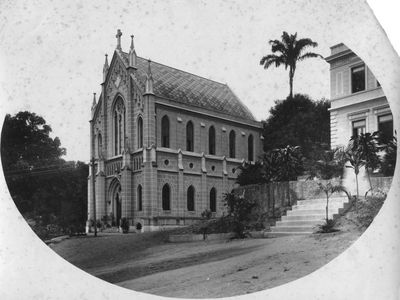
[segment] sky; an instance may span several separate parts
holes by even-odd
[[[89,127],[90,111],[94,92],[99,96],[101,92],[102,70],[106,52],[111,58],[116,45],[116,29],[122,30],[122,50],[128,52],[132,33],[134,37],[136,51],[139,56],[207,78],[227,84],[250,110],[258,120],[266,119],[275,100],[286,98],[289,93],[288,73],[283,66],[266,70],[259,64],[261,57],[271,53],[268,41],[272,39],[280,39],[283,31],[293,34],[297,32],[298,38],[310,38],[318,43],[318,47],[309,49],[325,57],[330,55],[330,47],[343,41],[343,28],[331,25],[328,20],[333,16],[346,24],[346,18],[365,13],[367,5],[354,13],[342,0],[326,2],[322,0],[296,1],[273,0],[247,1],[189,1],[185,0],[165,1],[62,1],[8,1],[2,0],[0,4],[0,107],[1,119],[7,113],[14,114],[22,110],[27,110],[42,116],[53,129],[51,136],[60,138],[62,146],[67,149],[67,160],[89,161]],[[329,98],[329,66],[322,58],[312,58],[298,63],[294,81],[294,92],[307,94],[314,100]],[[357,4],[364,1],[354,0]]]

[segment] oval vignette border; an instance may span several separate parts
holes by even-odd
[[[399,220],[400,204],[397,200],[400,189],[398,163],[392,186],[386,202],[372,225],[352,246],[338,257],[317,271],[303,278],[272,289],[238,297],[242,299],[281,299],[303,299],[335,298],[342,299],[378,299],[399,297],[399,260],[400,252],[399,241],[400,231]],[[159,299],[159,297],[127,290],[100,280],[71,265],[56,254],[35,236],[15,207],[6,188],[4,177],[1,175],[1,201],[0,238],[1,250],[0,254],[1,266],[0,273],[2,284],[0,295],[5,295],[5,299],[42,299],[46,298],[57,299],[107,299],[117,297],[123,299]],[[325,12],[329,16],[325,18],[338,33],[346,33],[342,41],[357,53],[372,70],[381,83],[393,113],[395,129],[399,132],[399,126],[397,122],[400,118],[399,109],[400,87],[395,85],[400,83],[400,70],[399,57],[392,48],[390,43],[373,18],[366,20],[361,26],[357,15],[347,12],[348,21],[339,24],[342,18],[337,19]],[[366,1],[354,0],[351,5],[358,8],[361,16],[368,16],[370,12]],[[337,8],[342,4],[340,12],[344,11],[344,7],[349,6],[347,1],[337,0]],[[324,10],[323,1],[310,1],[316,4],[317,9]],[[36,251],[29,251],[32,247]]]

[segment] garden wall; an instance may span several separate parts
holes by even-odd
[[[317,182],[327,183],[328,181],[321,180],[321,181],[308,180],[308,181],[275,182],[273,183],[262,185],[251,185],[239,187],[235,189],[236,194],[250,200],[259,202],[260,206],[260,213],[266,213],[268,218],[273,222],[285,214],[287,209],[296,204],[298,200],[303,200],[325,198],[324,192],[319,189]],[[383,192],[388,193],[392,182],[392,177],[372,177],[371,181],[373,188],[378,188]],[[351,195],[355,195],[352,191],[352,187],[348,188],[349,182],[346,180],[335,180],[331,182],[336,185],[343,185],[351,191]],[[346,193],[341,193],[340,196],[346,196]],[[365,192],[359,194],[363,196],[366,193]],[[339,196],[338,194],[334,194],[333,197]]]

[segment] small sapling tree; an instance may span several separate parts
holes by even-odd
[[[330,219],[329,218],[329,199],[332,194],[336,193],[345,192],[347,193],[346,188],[341,185],[336,185],[334,184],[330,181],[326,182],[328,183],[318,182],[317,183],[317,184],[320,190],[321,190],[325,193],[326,197],[326,220]]]
[[[352,168],[354,171],[356,178],[356,180],[357,199],[359,198],[359,196],[358,175],[362,167],[365,166],[365,160],[362,159],[362,156],[360,152],[356,151],[349,150],[345,152],[345,156],[348,161],[351,165],[346,165],[346,168]],[[356,199],[356,211],[357,209],[357,201]]]

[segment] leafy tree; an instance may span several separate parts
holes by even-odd
[[[349,146],[353,152],[358,152],[360,156],[360,159],[364,160],[364,164],[368,178],[371,190],[373,189],[370,177],[369,171],[375,169],[380,165],[380,160],[378,155],[379,147],[378,140],[379,142],[379,136],[377,131],[373,133],[361,133],[360,135],[356,135],[351,137]]]
[[[270,40],[269,43],[271,45],[271,49],[272,53],[279,53],[279,55],[274,54],[270,54],[263,57],[260,61],[260,65],[264,65],[264,69],[268,69],[271,65],[275,65],[277,68],[281,65],[285,65],[285,71],[289,66],[289,78],[290,92],[289,97],[291,98],[293,95],[293,80],[296,70],[297,62],[301,61],[307,58],[313,58],[317,57],[324,58],[319,54],[309,52],[303,53],[309,46],[314,48],[318,46],[318,44],[310,39],[309,38],[297,39],[297,33],[290,35],[284,31],[281,37],[281,41],[277,40]]]
[[[302,158],[299,146],[291,147],[293,146],[287,146],[285,148],[277,149],[273,150],[277,154],[276,159],[276,173],[274,177],[274,181],[296,181],[298,176],[303,172],[302,163]]]
[[[330,106],[329,101],[324,99],[318,101],[314,101],[306,95],[296,94],[293,98],[289,97],[284,100],[275,101],[275,105],[269,110],[270,116],[263,122],[264,150],[267,152],[274,149],[286,147],[288,145],[296,145],[300,146],[302,154],[306,159],[310,159],[314,156],[316,151],[325,150],[330,150],[330,114],[328,110]]]
[[[76,227],[83,224],[87,217],[87,185],[88,165],[82,162],[67,162],[61,157],[66,154],[66,149],[61,147],[61,142],[57,137],[53,139],[49,136],[51,128],[42,117],[30,112],[24,111],[12,116],[8,114],[5,119],[1,139],[1,158],[6,180],[11,196],[20,212],[27,218],[34,218],[40,225],[45,227],[50,224],[56,225],[66,230],[72,226]]]
[[[233,190],[224,194],[224,206],[226,206],[228,211],[228,216],[231,216],[233,219],[232,229],[235,234],[237,238],[243,238],[247,235],[246,231],[252,219],[253,209],[259,205],[257,203],[236,195]]]
[[[307,166],[309,173],[309,178],[312,179],[316,177],[324,180],[328,180],[334,178],[341,178],[343,174],[343,170],[345,163],[344,150],[341,146],[331,150],[322,150],[316,153],[315,158],[309,161]]]
[[[264,166],[261,161],[257,161],[253,164],[251,164],[247,162],[237,168],[239,172],[236,181],[236,183],[240,185],[241,186],[253,184],[257,184],[268,183],[268,181],[266,177],[265,178]]]
[[[388,142],[381,150],[385,151],[381,165],[380,173],[381,172],[386,176],[393,176],[394,174],[396,164],[397,152],[397,138],[393,136],[393,139]]]
[[[359,196],[358,175],[362,167],[365,166],[365,160],[362,159],[362,154],[358,151],[354,151],[350,149],[348,149],[345,153],[345,157],[348,162],[350,163],[350,165],[346,165],[346,168],[351,168],[354,170],[356,178],[356,184],[357,198],[358,200]],[[356,202],[356,206],[357,208],[357,204]]]
[[[7,114],[5,120],[2,131],[1,140],[1,145],[2,163],[4,171],[32,169],[36,167],[56,164],[64,161],[60,158],[66,154],[66,149],[60,147],[61,145],[59,138],[52,139],[49,135],[52,130],[43,118],[32,113],[26,111],[18,113],[14,116]]]
[[[267,184],[272,181],[282,182],[285,181],[295,181],[299,175],[303,172],[303,158],[299,150],[299,147],[286,146],[285,148],[281,148],[270,151],[263,154],[260,161],[258,161],[254,164],[244,163],[242,166],[238,167],[239,173],[236,181],[239,185],[262,184]]]
[[[335,193],[346,192],[347,195],[347,190],[343,186],[338,184],[334,184],[330,181],[326,182],[328,183],[318,182],[317,183],[317,184],[320,190],[321,190],[325,193],[326,197],[326,221],[328,224],[329,217],[329,213],[328,209],[329,205],[329,199],[331,195]]]
[[[266,182],[267,183],[268,183],[275,180],[278,166],[277,163],[278,152],[276,151],[267,151],[269,152],[264,152],[261,158],[262,159],[263,171],[263,175]]]

